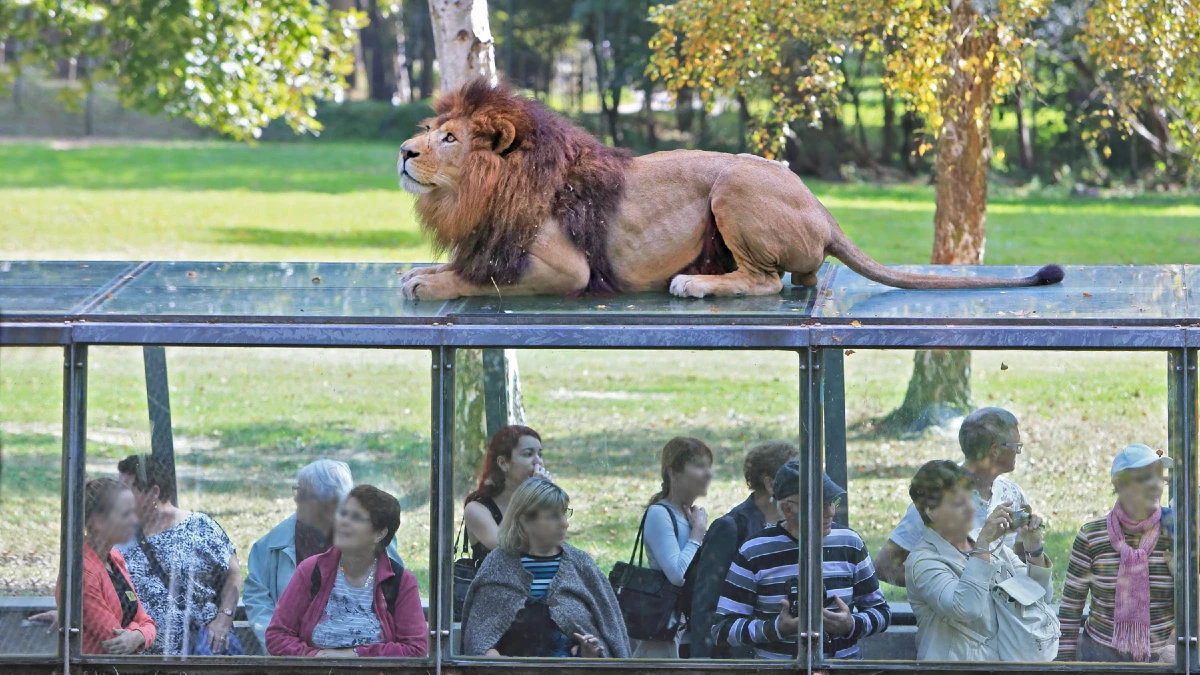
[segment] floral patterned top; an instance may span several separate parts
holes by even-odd
[[[168,578],[170,590],[154,571],[137,540],[117,547],[125,557],[128,571],[143,605],[154,621],[158,631],[155,641],[145,649],[144,654],[179,655],[189,653],[191,630],[206,626],[216,617],[220,592],[229,568],[229,559],[237,551],[222,528],[209,515],[193,511],[182,523],[145,538]]]

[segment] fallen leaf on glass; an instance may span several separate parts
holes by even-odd
[[[319,276],[315,276],[312,278],[312,282],[316,284],[321,282],[321,277]]]
[[[1085,292],[1081,295],[1083,295],[1083,297],[1092,297],[1092,294]]]
[[[859,320],[853,320],[850,325],[857,328],[862,326]]]
[[[1002,362],[1000,366],[1000,371],[1005,371],[1009,369],[1009,368],[1006,363]]]
[[[854,351],[856,350],[848,349],[844,351],[844,355],[847,356],[852,355],[857,352]]]
[[[194,271],[190,271],[186,273],[189,278],[195,278],[199,275]]]

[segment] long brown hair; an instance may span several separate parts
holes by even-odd
[[[521,437],[529,436],[541,441],[540,435],[532,428],[520,425],[508,425],[498,430],[490,440],[480,472],[476,489],[465,498],[464,505],[478,500],[493,498],[505,489],[505,474],[500,468],[498,460],[501,456],[510,459]]]
[[[670,471],[680,472],[690,462],[699,458],[707,458],[710,463],[714,460],[711,450],[702,440],[690,437],[675,437],[668,441],[661,452],[661,490],[650,499],[649,505],[653,505],[667,496],[670,491]]]

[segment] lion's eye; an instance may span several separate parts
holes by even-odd
[[[448,133],[444,138],[444,142],[449,143],[453,143],[457,141],[457,138],[452,133]]]

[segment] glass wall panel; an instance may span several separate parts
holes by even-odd
[[[740,546],[780,520],[768,489],[779,466],[796,457],[799,433],[799,361],[794,352],[459,350],[456,354],[455,522],[455,597],[463,606],[455,618],[452,643],[455,655],[516,657],[763,658],[796,658],[795,633],[755,641],[774,620],[797,577],[798,547],[787,533],[776,533],[753,563],[744,563],[733,583],[726,583]],[[752,487],[743,469],[748,449],[757,448]],[[644,519],[646,557],[631,556]],[[755,570],[756,589],[740,583]],[[502,428],[514,419],[524,422],[522,428]],[[619,600],[613,593],[610,578],[620,590]]]
[[[90,350],[87,492],[83,653],[162,655],[381,657],[426,657],[428,650],[430,451],[430,357],[428,351],[303,349],[104,347]],[[93,579],[100,591],[90,595]]]
[[[824,657],[832,659],[1010,662],[1130,662],[1173,667],[1176,656],[1175,572],[1178,562],[1168,431],[1167,356],[1163,353],[989,351],[912,352],[861,349],[843,351],[845,428],[826,428],[825,468],[835,479],[823,492]],[[835,388],[826,388],[826,419],[843,404]]]
[[[63,348],[0,347],[0,655],[52,655],[58,652],[58,633],[51,631],[60,554],[63,357]]]

